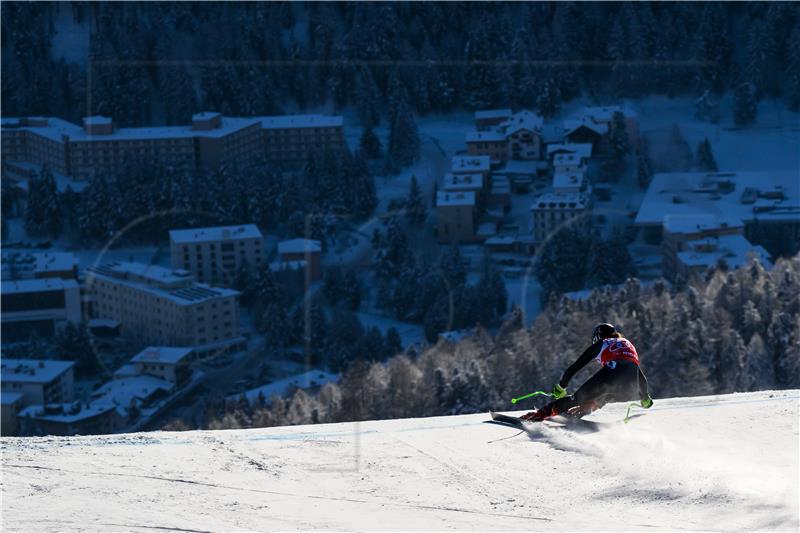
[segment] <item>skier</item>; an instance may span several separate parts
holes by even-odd
[[[538,410],[527,413],[520,418],[524,420],[540,421],[564,412],[575,416],[582,416],[600,408],[608,402],[639,399],[643,408],[649,408],[654,403],[648,391],[647,381],[639,365],[639,359],[634,345],[620,334],[612,324],[603,323],[596,326],[593,331],[592,344],[564,373],[559,383],[554,386],[552,393],[554,400]],[[590,378],[572,395],[567,395],[566,389],[571,378],[593,359],[603,367]]]

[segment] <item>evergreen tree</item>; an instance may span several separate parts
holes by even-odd
[[[613,114],[613,117],[611,127],[611,142],[614,152],[616,158],[620,160],[624,159],[625,155],[630,151],[630,146],[625,118],[623,113],[618,111]]]
[[[46,166],[41,169],[39,177],[29,180],[29,186],[27,206],[25,216],[25,227],[28,232],[35,235],[42,235],[50,237],[57,237],[61,231],[60,208],[60,200],[54,176]]]
[[[421,226],[425,221],[427,217],[427,210],[423,198],[422,193],[417,181],[416,176],[412,175],[410,185],[408,196],[406,202],[406,217],[411,224],[415,226]]]
[[[696,160],[695,166],[698,170],[706,172],[714,172],[718,171],[717,164],[713,155],[710,143],[707,137],[699,143],[695,154]]]
[[[75,369],[77,377],[96,377],[103,368],[85,324],[75,324],[70,322],[57,332],[54,340],[55,358],[75,362]]]
[[[753,123],[756,119],[757,109],[754,86],[748,82],[739,84],[735,89],[734,96],[734,104],[733,108],[735,124],[740,127]]]
[[[403,167],[409,166],[416,160],[419,155],[420,149],[420,140],[417,125],[411,112],[405,102],[401,102],[399,106],[394,114],[394,118],[390,125],[389,138],[389,142],[387,150],[387,159],[389,162],[389,169],[394,173],[398,172]]]
[[[387,353],[393,356],[399,354],[402,350],[402,340],[400,335],[398,331],[395,327],[391,327],[387,329],[385,337],[385,342]]]
[[[342,284],[342,298],[350,310],[357,310],[361,303],[364,290],[362,284],[354,270],[348,270],[344,276]]]
[[[370,159],[379,159],[382,155],[382,144],[371,127],[365,127],[360,138],[359,147],[365,158]]]

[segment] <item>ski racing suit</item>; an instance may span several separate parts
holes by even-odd
[[[634,345],[628,340],[622,337],[610,337],[592,344],[564,373],[559,383],[560,387],[566,388],[571,378],[593,359],[601,365],[601,369],[586,381],[575,393],[551,402],[536,412],[536,419],[547,418],[579,407],[576,414],[581,416],[600,408],[610,402],[640,400],[648,395],[648,386],[647,381],[639,365],[639,359]]]

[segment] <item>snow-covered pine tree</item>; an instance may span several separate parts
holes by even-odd
[[[717,164],[713,154],[709,140],[706,138],[698,144],[695,156],[696,160],[695,165],[698,170],[705,172],[714,172],[718,171]]]
[[[420,149],[420,139],[417,125],[411,112],[408,106],[404,101],[397,104],[393,119],[390,125],[389,137],[389,141],[387,149],[387,158],[390,163],[389,169],[398,172],[402,168],[410,165],[416,160],[419,155]]]

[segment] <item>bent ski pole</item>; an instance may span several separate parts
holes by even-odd
[[[631,409],[634,407],[642,407],[638,404],[634,403],[630,403],[627,409],[625,418],[624,418],[623,422],[627,424],[629,422]]]
[[[512,398],[510,403],[514,404],[522,400],[538,395],[544,395],[552,398],[552,394],[544,391],[536,391],[531,393],[517,398]]]

